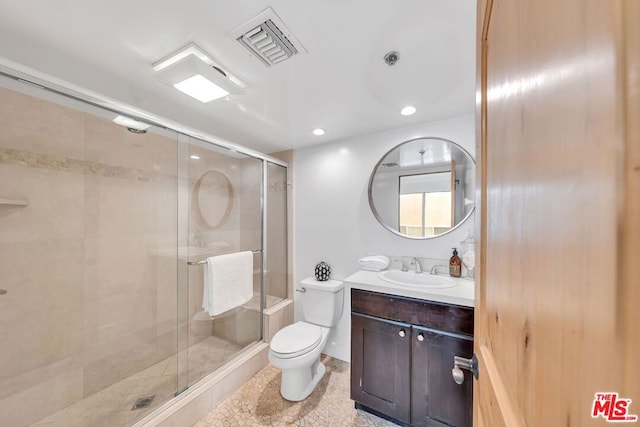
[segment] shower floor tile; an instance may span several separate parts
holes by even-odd
[[[324,377],[311,395],[303,402],[291,402],[281,398],[280,391],[281,371],[270,364],[264,368],[250,380],[226,399],[215,409],[197,423],[193,427],[245,427],[266,426],[275,427],[294,426],[327,427],[331,426],[386,427],[396,426],[396,424],[354,408],[354,403],[350,398],[350,364],[323,355],[323,361],[327,369]]]
[[[174,396],[177,388],[177,359],[174,355],[130,377],[126,378],[39,421],[31,426],[44,427],[125,427],[131,425]],[[217,369],[233,357],[243,347],[212,336],[191,346],[188,353],[189,381],[192,384]],[[156,395],[150,406],[142,409],[132,410],[134,403],[140,398]]]

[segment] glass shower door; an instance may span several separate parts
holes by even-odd
[[[0,426],[128,426],[174,396],[176,389],[176,133],[152,126],[146,133],[133,133],[112,121],[117,114],[4,78],[0,78],[0,200],[0,288],[6,290],[0,297]]]
[[[265,231],[267,252],[265,278],[265,308],[268,308],[287,298],[288,278],[287,221],[287,195],[288,191],[287,176],[287,168],[270,162],[265,162],[266,168],[266,227]]]
[[[261,333],[262,227],[262,160],[251,157],[195,139],[191,138],[182,148],[181,157],[187,160],[185,179],[181,188],[180,205],[187,207],[181,225],[180,247],[188,254],[187,259],[179,261],[179,271],[184,271],[178,292],[186,292],[179,300],[186,300],[186,307],[179,308],[179,313],[184,313],[183,319],[186,329],[181,327],[178,340],[182,346],[179,350],[179,385],[191,385],[210,374],[230,360],[247,346],[261,339]],[[251,265],[246,266],[250,280],[241,282],[243,299],[236,305],[210,308],[209,312],[203,308],[205,288],[213,301],[219,302],[223,297],[219,292],[228,293],[234,289],[218,288],[221,282],[213,283],[219,277],[205,279],[205,267],[207,258],[236,253],[250,251]]]
[[[286,168],[153,125],[144,132],[134,132],[113,122],[117,113],[0,76],[0,322],[0,426],[129,426],[238,355],[244,349],[262,339],[262,306],[286,296]],[[249,267],[248,298],[230,309],[212,314],[203,311],[204,261],[209,257],[250,250],[253,267]],[[263,270],[270,270],[269,283],[265,284]],[[266,285],[271,296],[266,298],[262,288]]]

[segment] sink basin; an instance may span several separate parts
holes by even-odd
[[[409,286],[419,288],[447,288],[456,286],[456,281],[448,277],[433,275],[426,273],[417,273],[410,271],[405,272],[398,270],[387,270],[378,274],[378,277],[386,282],[398,285]]]

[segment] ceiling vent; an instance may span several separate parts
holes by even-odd
[[[299,41],[294,37],[275,12],[270,7],[255,17],[230,32],[229,36],[235,39],[246,48],[258,59],[268,67],[281,63],[301,53],[306,53],[306,51]]]

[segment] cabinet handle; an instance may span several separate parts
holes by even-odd
[[[406,335],[406,333],[404,329],[401,329],[398,334],[399,334],[400,337],[404,338]]]
[[[425,338],[424,339],[424,335],[422,332],[418,334],[417,339],[418,341],[423,342]]]

